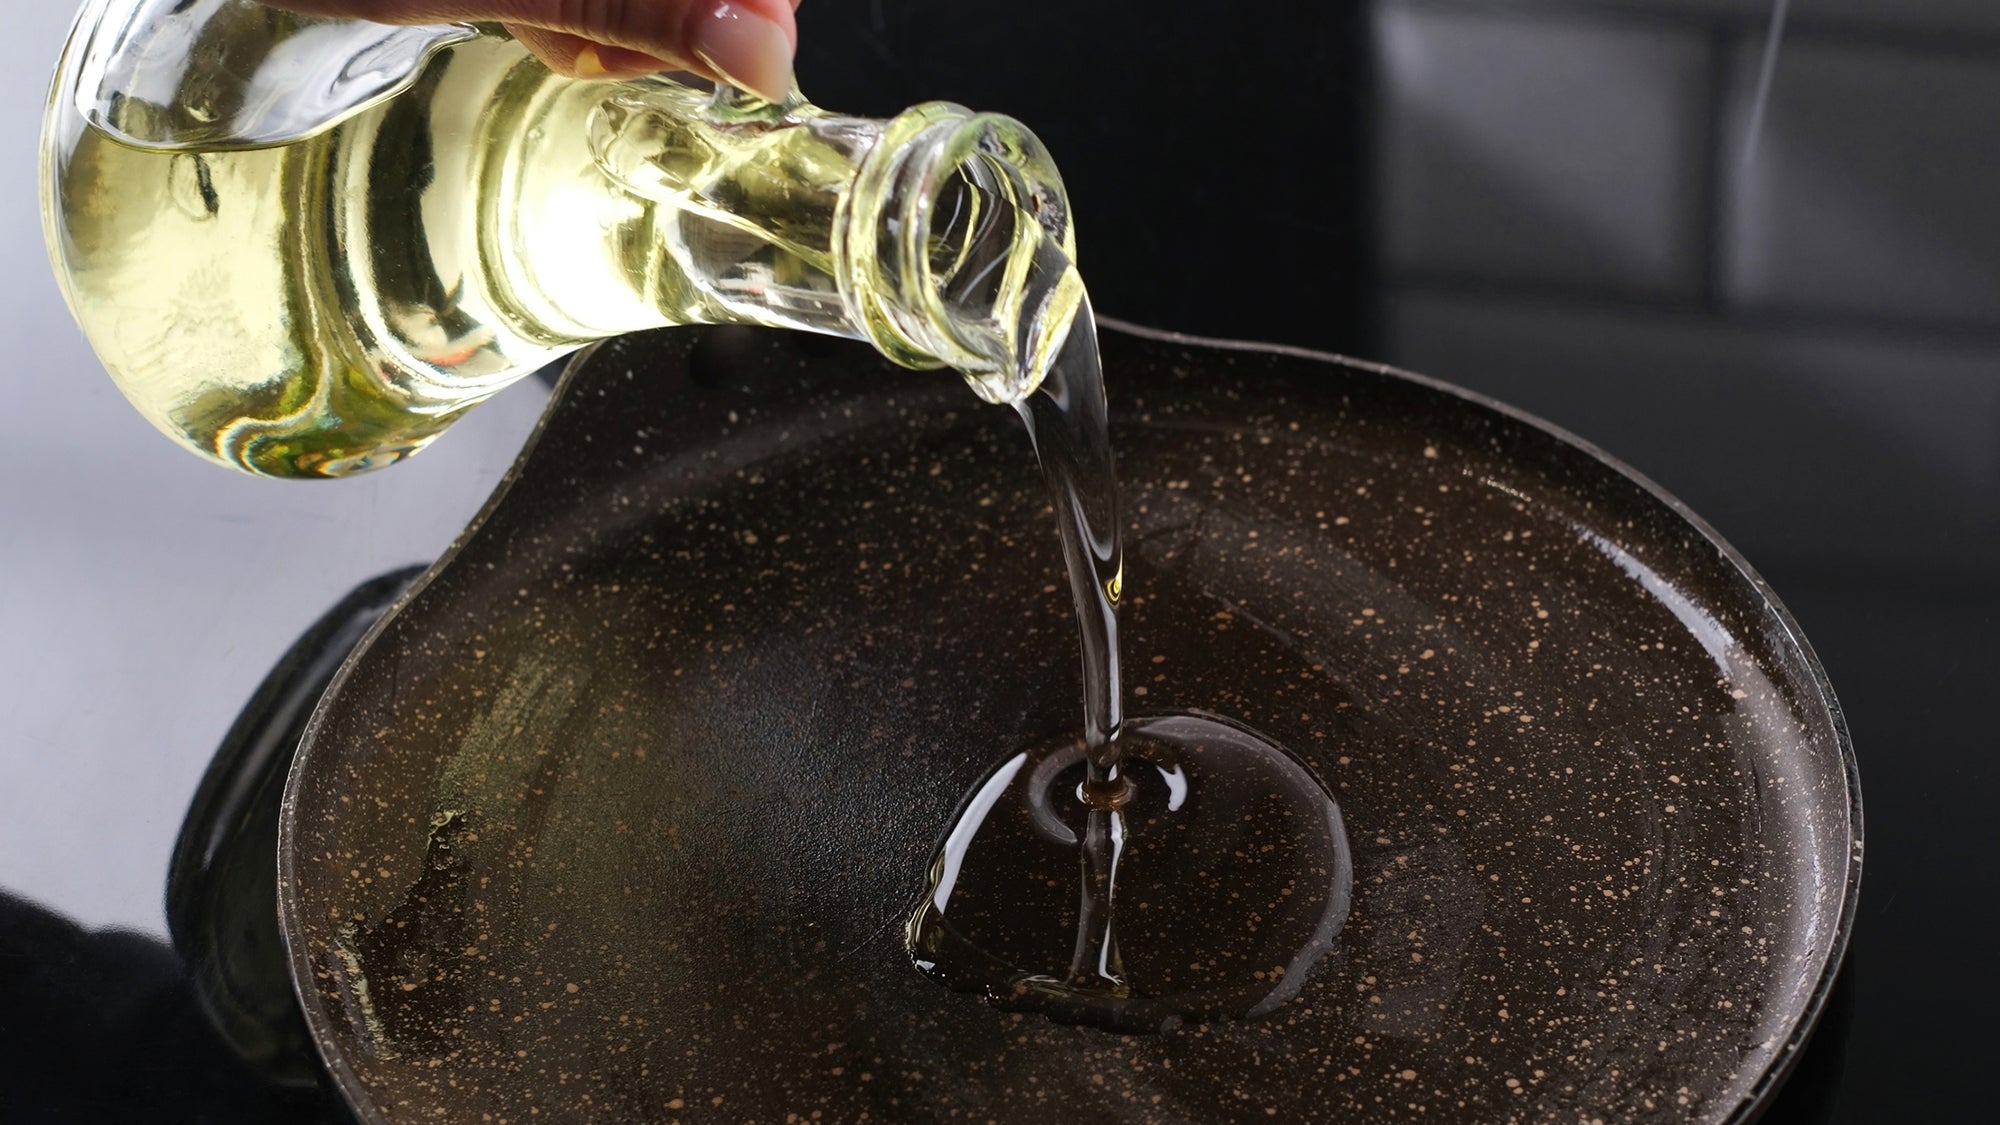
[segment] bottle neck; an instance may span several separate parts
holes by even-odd
[[[602,101],[589,126],[591,157],[612,180],[658,205],[666,216],[657,228],[686,283],[660,310],[666,322],[736,322],[808,330],[866,340],[899,365],[960,370],[983,397],[999,402],[1019,400],[1038,385],[1083,297],[1082,286],[1070,261],[1073,245],[1067,198],[1048,154],[1026,128],[1005,117],[975,114],[949,103],[928,103],[881,122],[826,114],[795,96],[782,106],[761,103],[726,88],[710,93],[663,81],[636,84]]]
[[[1073,265],[1074,239],[1066,193],[1047,151],[1024,125],[1003,116],[973,113],[947,102],[916,106],[890,121],[855,177],[832,248],[851,322],[890,359],[914,367],[948,366],[959,370],[982,396],[994,402],[1016,402],[1038,387],[1084,299],[1083,285]]]

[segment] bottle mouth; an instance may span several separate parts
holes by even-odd
[[[929,103],[893,119],[865,162],[847,204],[851,213],[837,227],[836,256],[851,314],[891,359],[912,367],[951,366],[963,372],[980,396],[996,402],[1015,402],[1035,390],[1053,361],[1085,296],[1073,263],[1074,235],[1067,194],[1045,147],[1023,124],[1001,115],[975,114],[949,103]]]

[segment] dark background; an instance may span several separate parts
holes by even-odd
[[[1291,343],[1387,360],[1494,395],[1565,425],[1656,479],[1719,528],[1776,587],[1821,655],[1852,724],[1866,795],[1868,858],[1854,943],[1822,1033],[1768,1121],[1986,1121],[2000,986],[1991,701],[2000,680],[2000,219],[2000,5],[1974,0],[1796,0],[1752,146],[1769,0],[1379,0],[1372,4],[965,3],[949,0],[806,0],[799,74],[810,97],[841,110],[880,114],[935,97],[1014,114],[1037,128],[1066,176],[1078,216],[1080,260],[1102,314],[1186,332]],[[137,870],[151,887],[201,764],[183,751],[168,782],[66,766],[44,743],[73,728],[30,709],[118,710],[79,678],[30,675],[9,664],[0,675],[0,817],[23,825],[88,784],[136,794],[166,827],[125,847],[31,855],[52,830],[1,830],[0,967],[0,1121],[332,1121],[337,1112],[316,1096],[263,1085],[221,1051],[156,923],[87,889]],[[383,536],[311,590],[296,583],[262,647],[187,640],[187,659],[235,671],[132,720],[174,727],[179,746],[213,746],[263,667],[338,594],[366,574],[434,553],[504,461],[519,425],[463,440],[485,452],[399,518],[445,530]],[[68,535],[63,506],[12,501],[5,524],[47,537]],[[188,589],[135,564],[126,570],[135,606],[173,606]],[[285,517],[231,496],[221,507],[271,532]],[[134,633],[187,631],[185,617],[135,615]],[[21,588],[34,557],[0,553],[8,587]],[[143,757],[148,748],[80,743],[82,751]],[[21,618],[54,637],[63,611]]]

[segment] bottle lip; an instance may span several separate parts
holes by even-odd
[[[881,138],[864,161],[836,223],[834,252],[841,288],[852,319],[890,359],[910,367],[954,367],[964,373],[984,398],[1013,402],[1032,392],[1038,373],[1023,380],[1012,348],[990,333],[980,333],[947,303],[932,270],[929,249],[939,200],[949,179],[967,162],[982,161],[998,187],[1037,221],[1043,237],[1073,261],[1076,242],[1068,198],[1058,170],[1043,143],[1023,123],[1000,114],[976,113],[954,103],[934,102],[913,107],[888,122]]]

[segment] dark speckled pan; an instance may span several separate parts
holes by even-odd
[[[1072,618],[1038,472],[1012,412],[980,405],[953,377],[892,371],[859,347],[779,334],[715,330],[622,339],[573,366],[538,438],[473,532],[374,633],[325,700],[290,781],[281,850],[281,909],[295,974],[320,1048],[365,1120],[402,1122],[901,1121],[1741,1121],[1753,1116],[1816,1017],[1846,940],[1861,863],[1859,797],[1847,733],[1821,670],[1792,622],[1746,565],[1680,506],[1587,446],[1505,408],[1399,373],[1301,355],[1106,332],[1104,351],[1130,519],[1126,657],[1135,713],[1190,707],[1230,713],[1300,753],[1338,794],[1355,849],[1355,899],[1345,931],[1299,997],[1268,1018],[1128,1038],[998,1011],[940,988],[907,965],[901,931],[928,856],[962,796],[1002,755],[1065,730],[1080,711]]]

